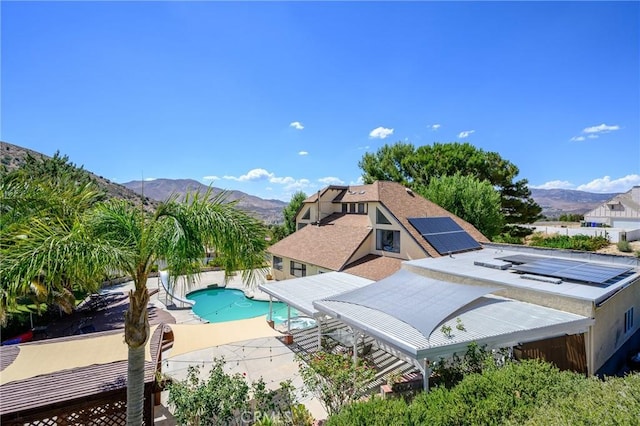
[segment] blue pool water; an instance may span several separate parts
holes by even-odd
[[[195,302],[192,311],[198,316],[211,322],[221,322],[252,318],[264,315],[267,316],[269,312],[269,302],[251,299],[247,298],[241,290],[221,288],[209,288],[192,292],[186,295],[186,298]],[[287,320],[287,304],[279,302],[273,302],[273,309],[272,318],[276,324]],[[291,317],[297,316],[298,312],[293,308],[291,308]]]

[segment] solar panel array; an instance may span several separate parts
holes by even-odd
[[[442,255],[481,248],[480,244],[475,240],[454,221],[449,217],[425,217],[423,218],[409,218],[408,220],[415,229],[420,233],[422,237]]]
[[[538,258],[537,259],[511,267],[518,272],[533,274],[589,283],[604,285],[615,278],[627,273],[633,268],[625,266],[611,266],[579,261],[562,259],[546,258]],[[501,258],[501,260],[510,261],[505,258]]]

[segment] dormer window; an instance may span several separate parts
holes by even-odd
[[[302,217],[303,220],[309,220],[310,218],[310,210],[312,209],[307,209],[307,210],[303,216]]]
[[[365,203],[342,203],[342,213],[357,214],[366,214],[367,212],[367,204]]]

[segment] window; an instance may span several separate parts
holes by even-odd
[[[350,203],[349,206],[349,213],[356,213],[356,203]]]
[[[307,211],[305,213],[302,217],[302,219],[307,220],[311,219],[310,218],[310,210],[312,209],[307,209]]]
[[[358,203],[357,208],[358,215],[359,214],[366,214],[366,204],[364,203]]]
[[[633,307],[626,312],[625,311],[624,329],[624,333],[626,333],[630,332],[633,328]]]
[[[400,231],[386,230],[378,229],[377,234],[376,249],[379,250],[387,251],[396,253],[400,253]]]
[[[298,262],[290,261],[290,274],[297,277],[305,277],[306,275],[306,265]]]
[[[298,223],[297,228],[297,230],[299,230],[305,227],[306,225],[307,227],[307,223]]]
[[[348,211],[348,204],[346,203],[342,203],[342,213],[347,213]]]
[[[376,208],[376,223],[379,224],[391,224],[391,223],[387,218],[380,210],[381,209]]]
[[[273,267],[274,269],[279,270],[281,271],[283,268],[283,263],[282,258],[277,256],[273,256],[273,263],[272,261]]]

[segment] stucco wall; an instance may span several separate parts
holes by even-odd
[[[592,327],[593,339],[593,371],[599,370],[607,361],[611,357],[640,329],[640,279],[629,286],[620,291],[599,306],[595,308],[595,323]],[[634,321],[632,329],[628,332],[624,334],[624,328],[625,314],[632,306],[634,309]]]

